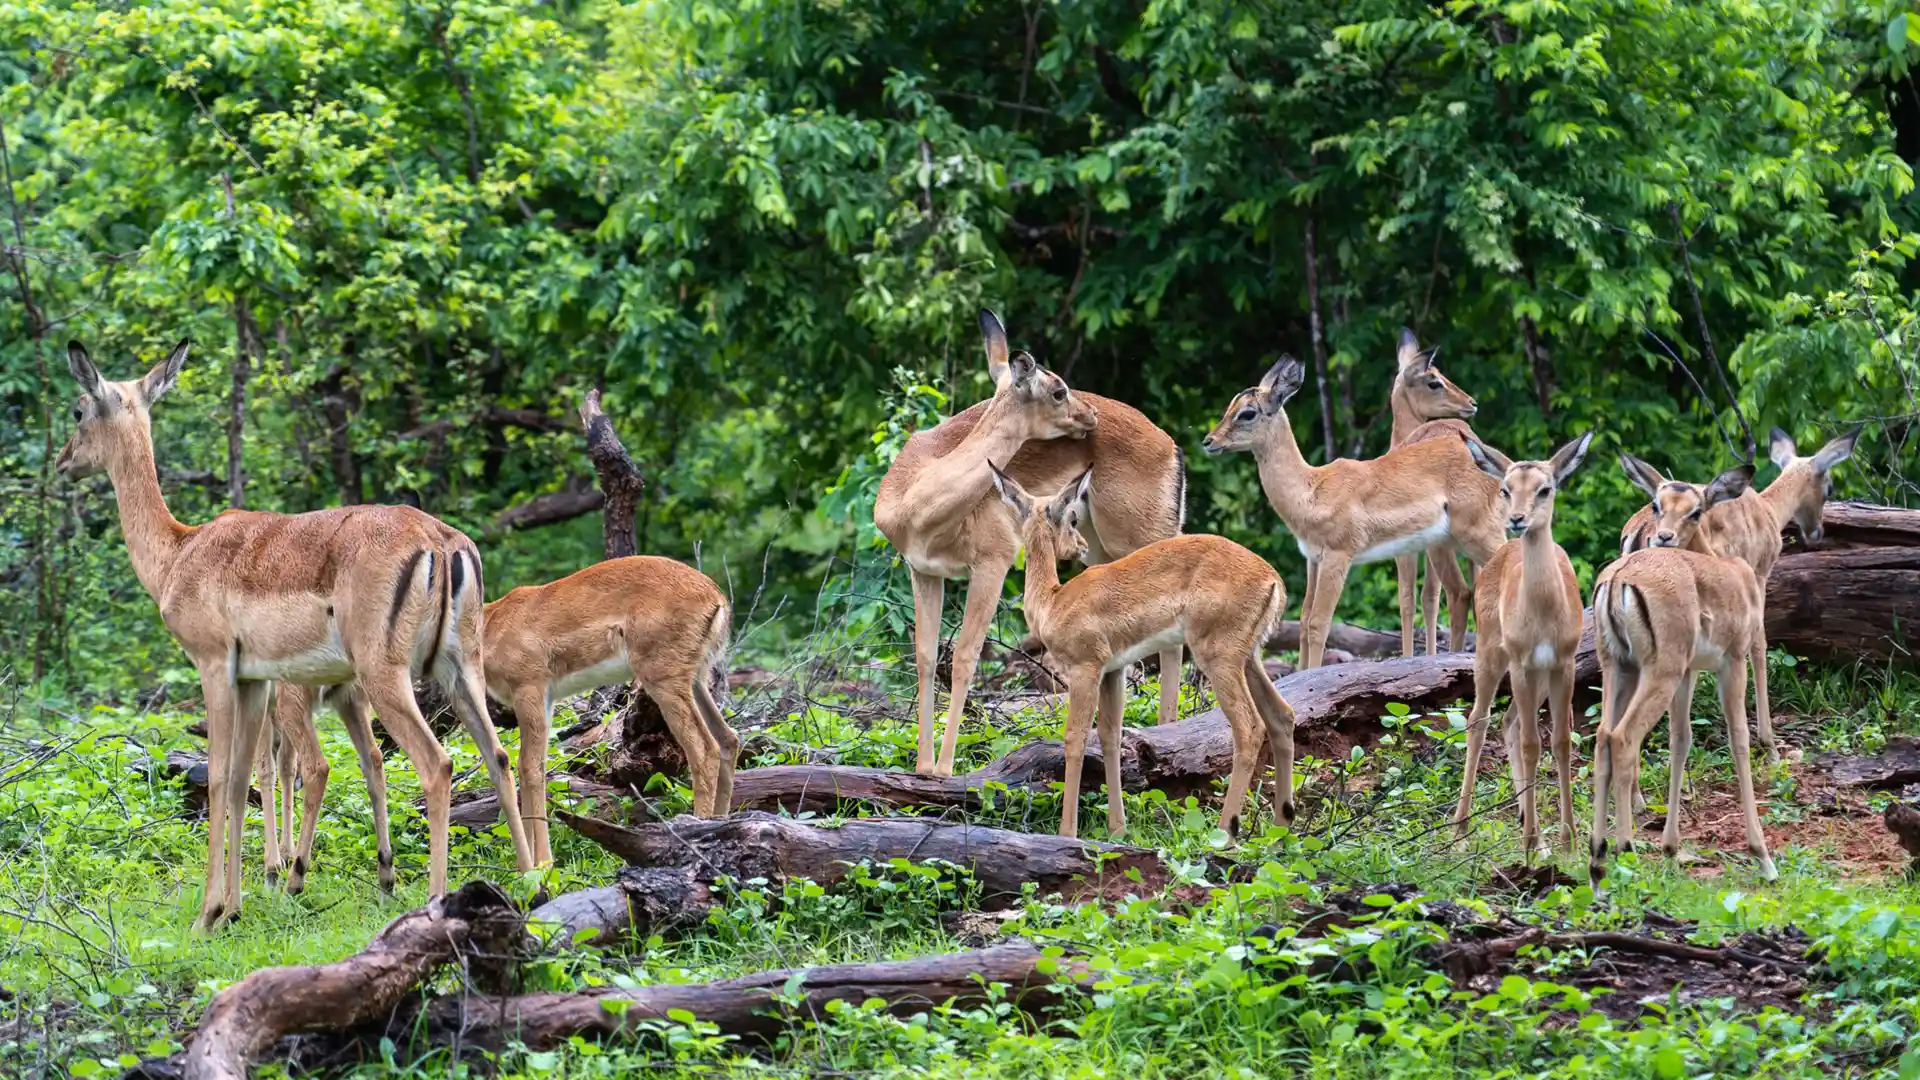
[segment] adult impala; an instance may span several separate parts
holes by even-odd
[[[917,772],[951,775],[966,696],[1019,541],[1011,519],[993,491],[989,459],[1024,485],[1051,492],[1091,467],[1095,483],[1085,522],[1089,561],[1099,564],[1180,532],[1184,521],[1185,473],[1181,455],[1171,438],[1129,405],[1076,391],[1025,353],[1009,354],[1004,328],[992,312],[978,315],[995,389],[993,397],[909,438],[882,481],[875,504],[875,524],[907,561],[913,584],[919,727]],[[936,754],[934,678],[945,580],[968,578],[964,618],[954,646],[948,720]],[[1160,722],[1177,716],[1181,649],[1175,645],[1161,652]]]
[[[184,339],[142,379],[105,382],[80,342],[69,342],[69,369],[83,392],[74,407],[75,430],[58,459],[58,470],[69,478],[105,471],[114,483],[123,533],[136,574],[198,670],[208,718],[209,852],[203,905],[195,926],[209,930],[240,911],[242,835],[249,781],[266,718],[267,694],[273,681],[312,685],[357,681],[419,774],[428,805],[430,889],[444,894],[452,762],[421,716],[411,686],[417,674],[439,682],[477,744],[504,806],[517,804],[509,763],[483,708],[481,560],[469,538],[415,508],[355,506],[295,515],[231,510],[200,526],[183,525],[170,514],[158,485],[149,408],[175,384],[191,344]],[[518,866],[532,868],[531,852],[518,817],[508,816]]]
[[[1468,421],[1477,414],[1477,403],[1435,366],[1436,349],[1422,350],[1412,330],[1402,329],[1396,357],[1396,373],[1389,401],[1392,424],[1390,450],[1435,438],[1475,438]],[[1462,650],[1473,595],[1456,561],[1456,553],[1450,544],[1440,543],[1426,550],[1427,576],[1419,593],[1424,620],[1426,649],[1429,656],[1437,652],[1437,628],[1440,591],[1445,590],[1449,609],[1451,650]],[[1414,656],[1413,621],[1416,582],[1420,556],[1416,553],[1395,557],[1400,606],[1403,656]]]
[[[1444,541],[1459,547],[1477,567],[1489,560],[1504,540],[1495,505],[1499,484],[1476,467],[1462,439],[1434,439],[1415,443],[1370,460],[1339,459],[1317,468],[1305,462],[1283,408],[1303,383],[1304,367],[1288,355],[1277,362],[1258,385],[1235,396],[1220,422],[1202,441],[1207,454],[1248,450],[1256,457],[1263,491],[1307,558],[1307,583],[1302,608],[1301,669],[1320,666],[1331,620],[1351,566],[1416,553]]]

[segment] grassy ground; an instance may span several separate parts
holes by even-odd
[[[1632,928],[1648,909],[1700,923],[1694,938],[1710,942],[1754,928],[1794,925],[1827,944],[1836,978],[1791,1010],[1750,1011],[1730,1001],[1673,999],[1635,1022],[1594,1009],[1592,996],[1552,977],[1584,957],[1545,958],[1495,986],[1460,991],[1415,953],[1434,933],[1413,906],[1381,893],[1377,922],[1312,940],[1284,938],[1269,962],[1252,963],[1248,932],[1332,891],[1397,883],[1476,905],[1494,868],[1519,859],[1504,762],[1489,760],[1477,788],[1482,820],[1469,846],[1457,849],[1438,828],[1458,790],[1462,739],[1458,715],[1389,717],[1387,737],[1343,763],[1304,762],[1304,815],[1293,836],[1271,829],[1228,850],[1212,805],[1151,794],[1128,797],[1131,841],[1161,848],[1206,898],[1197,906],[1155,896],[1120,905],[1059,906],[1037,897],[1000,931],[1085,950],[1108,977],[1086,1002],[1039,1025],[1004,1004],[901,1021],[870,1010],[846,1009],[757,1053],[692,1024],[672,1025],[636,1044],[508,1055],[472,1069],[509,1076],[717,1075],[1380,1076],[1469,1072],[1485,1076],[1920,1075],[1920,1055],[1900,1056],[1920,1017],[1920,899],[1867,802],[1843,799],[1827,811],[1805,767],[1785,767],[1761,793],[1781,881],[1761,883],[1722,820],[1732,771],[1704,691],[1690,773],[1698,789],[1687,826],[1702,861],[1682,866],[1627,855],[1603,897],[1571,883],[1514,906],[1515,918],[1563,928]],[[322,722],[334,771],[308,891],[293,899],[265,890],[254,846],[243,920],[210,939],[191,936],[205,858],[204,826],[181,819],[179,782],[158,779],[154,763],[170,748],[196,748],[185,714],[63,713],[19,706],[0,720],[0,1075],[108,1075],[140,1056],[174,1050],[214,990],[260,966],[332,960],[358,949],[390,918],[424,901],[424,831],[410,769],[391,765],[401,892],[385,898],[375,885],[369,808],[344,735]],[[966,946],[940,917],[964,905],[964,880],[884,869],[830,890],[741,884],[701,934],[605,954],[569,954],[536,966],[535,985],[678,982],[807,964],[917,956]],[[1871,750],[1889,734],[1917,728],[1915,680],[1861,671],[1812,675],[1776,659],[1773,697],[1786,741],[1806,750]],[[912,728],[812,706],[756,738],[752,765],[805,758],[810,748],[833,747],[847,763],[910,766]],[[503,828],[488,836],[455,831],[453,878],[489,877],[529,896],[538,883],[514,877]],[[615,861],[558,828],[552,892],[607,879]],[[968,736],[962,750],[975,764],[1058,725],[1058,715],[1030,712]],[[1057,798],[1013,800],[982,820],[1044,831],[1058,819]],[[396,1049],[364,1077],[440,1076],[470,1068]],[[1235,885],[1209,878],[1205,856],[1224,853],[1258,870]],[[1308,975],[1313,956],[1331,950],[1368,961]],[[454,744],[467,787],[485,783],[467,743]],[[1136,689],[1130,720],[1151,723],[1153,686]],[[1644,777],[1650,793],[1665,779],[1663,755],[1650,753]],[[1096,790],[1081,810],[1096,836],[1104,820]],[[664,809],[685,805],[683,790],[654,792]],[[1562,869],[1584,881],[1584,859],[1572,857]]]

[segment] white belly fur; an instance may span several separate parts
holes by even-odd
[[[556,700],[609,685],[628,683],[633,677],[633,671],[623,650],[619,655],[613,656],[594,665],[565,675],[555,680],[549,690],[549,700]]]
[[[1119,670],[1145,657],[1185,643],[1184,626],[1177,624],[1140,641],[1111,657],[1102,670],[1103,674]]]
[[[330,627],[329,640],[313,648],[289,657],[270,660],[248,654],[241,649],[238,675],[239,679],[283,681],[307,685],[321,685],[344,682],[353,679],[353,668],[338,632]]]
[[[1450,538],[1450,515],[1443,510],[1434,522],[1417,532],[1373,546],[1355,555],[1352,561],[1356,565],[1397,558],[1421,552]]]

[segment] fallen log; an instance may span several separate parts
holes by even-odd
[[[968,1006],[1000,998],[1032,1013],[1057,1005],[1094,977],[1084,965],[1072,959],[1049,957],[1031,941],[1015,940],[983,949],[901,960],[768,971],[717,982],[530,994],[516,997],[444,996],[417,1008],[402,1008],[383,1024],[361,1030],[356,1041],[361,1060],[377,1060],[382,1038],[415,1055],[432,1048],[456,1046],[494,1052],[516,1043],[537,1051],[559,1046],[574,1037],[630,1038],[681,1010],[724,1034],[767,1040],[786,1032],[795,1021],[822,1021],[832,1001],[855,1005],[878,999],[895,1017],[923,1014],[947,1004]],[[352,1050],[343,1048],[325,1056],[330,1064],[348,1064]]]
[[[1328,649],[1343,651],[1358,659],[1375,659],[1396,657],[1401,655],[1401,642],[1398,632],[1376,630],[1342,622],[1334,622],[1329,625]],[[1298,650],[1300,641],[1300,623],[1296,620],[1283,620],[1276,627],[1264,646],[1269,651]],[[1440,651],[1454,651],[1449,644],[1450,628],[1443,627],[1437,632]],[[1464,652],[1473,648],[1473,636],[1470,631],[1464,638]],[[1424,649],[1424,633],[1416,635],[1418,649]]]
[[[1836,549],[1785,553],[1776,563],[1767,582],[1765,615],[1769,643],[1810,658],[1848,662],[1866,658],[1912,665],[1916,660],[1912,645],[1916,626],[1920,626],[1920,539],[1911,547],[1845,547]],[[1920,512],[1899,512],[1919,517]]]
[[[630,934],[641,939],[657,934],[667,936],[703,925],[716,900],[711,889],[712,874],[703,875],[684,867],[649,868],[627,867],[619,870],[614,884],[580,890],[557,897],[528,914],[526,946],[529,953],[582,945],[605,946],[614,944]]]
[[[1810,762],[1811,766],[1826,771],[1835,783],[1842,786],[1865,787],[1884,790],[1901,788],[1920,781],[1920,738],[1904,735],[1889,737],[1879,753],[1857,755],[1833,753],[1817,755]]]
[[[856,818],[823,826],[762,813],[741,813],[720,821],[690,818],[633,827],[559,811],[561,822],[638,868],[681,870],[704,882],[723,876],[739,881],[760,878],[776,881],[803,878],[825,886],[841,880],[856,863],[883,865],[899,858],[917,863],[946,862],[968,870],[982,891],[975,905],[987,910],[1019,903],[1025,886],[1032,883],[1042,896],[1058,894],[1068,901],[1158,895],[1171,880],[1171,871],[1153,850],[966,824],[911,818]]]
[[[385,1019],[432,971],[465,951],[503,953],[521,931],[521,921],[508,898],[490,883],[476,882],[392,921],[362,951],[335,963],[261,969],[215,994],[182,1061],[185,1080],[246,1080],[248,1064],[290,1033],[340,1030]]]

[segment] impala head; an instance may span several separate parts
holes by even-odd
[[[172,388],[189,353],[190,340],[183,339],[142,378],[123,382],[104,382],[83,345],[74,340],[68,343],[69,371],[81,387],[81,395],[71,410],[76,427],[57,459],[56,468],[64,478],[76,479],[105,471],[113,460],[134,446],[151,442],[150,405]]]
[[[1086,500],[1091,484],[1091,465],[1041,506],[1011,477],[989,462],[995,485],[1003,501],[1012,512],[1030,556],[1043,541],[1050,541],[1056,558],[1073,558],[1084,561],[1088,554],[1086,542],[1077,528],[1079,509]]]
[[[1444,419],[1469,420],[1477,414],[1477,402],[1444,376],[1435,365],[1438,348],[1422,350],[1413,332],[1402,328],[1397,355],[1398,371],[1392,394],[1410,409],[1412,415],[1422,422]]]
[[[1515,462],[1475,439],[1464,436],[1468,450],[1477,465],[1485,472],[1501,481],[1500,496],[1503,519],[1508,537],[1513,538],[1536,532],[1550,531],[1556,491],[1582,462],[1594,435],[1588,432],[1561,447],[1549,460]]]
[[[1741,496],[1750,486],[1755,472],[1751,463],[1726,471],[1704,486],[1663,478],[1651,465],[1629,454],[1621,453],[1621,462],[1630,480],[1651,498],[1652,517],[1647,534],[1649,547],[1685,548],[1692,543],[1705,513],[1720,503]]]
[[[1097,411],[1069,388],[1061,377],[1039,365],[1027,351],[1009,354],[1005,330],[995,313],[982,309],[978,319],[985,341],[989,370],[995,385],[994,407],[1006,410],[1004,415],[1024,430],[1026,439],[1084,438],[1096,427]]]
[[[1793,439],[1783,429],[1773,428],[1770,435],[1770,458],[1783,471],[1767,490],[1770,499],[1777,489],[1790,501],[1792,522],[1806,541],[1817,542],[1823,538],[1822,516],[1825,500],[1831,496],[1831,468],[1851,456],[1861,429],[1857,428],[1829,442],[1812,457],[1798,457]]]
[[[1286,354],[1272,366],[1257,386],[1240,392],[1230,403],[1222,419],[1203,439],[1203,449],[1210,455],[1231,451],[1248,450],[1263,443],[1271,423],[1288,423],[1282,407],[1300,388],[1304,380],[1304,366],[1296,359]]]

